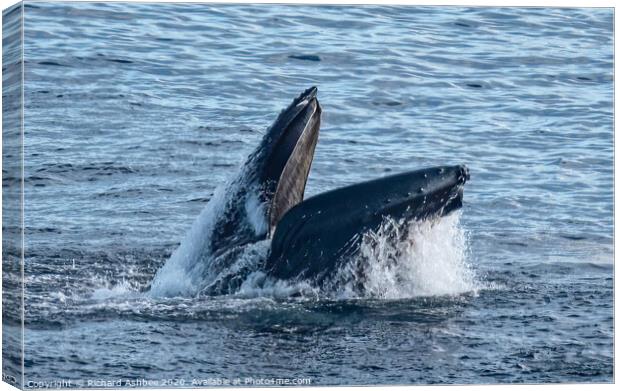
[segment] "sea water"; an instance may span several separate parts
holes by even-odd
[[[613,380],[613,170],[613,13],[612,9],[499,8],[111,3],[29,3],[25,7],[25,354],[26,381],[83,380],[112,383],[120,379],[171,380],[166,386],[191,385],[193,380],[300,378],[319,385],[342,384],[609,382]],[[308,285],[266,280],[259,270],[249,276],[237,294],[221,297],[195,296],[181,275],[176,296],[148,294],[151,281],[195,225],[217,190],[232,178],[276,116],[297,94],[315,84],[323,110],[321,132],[305,196],[385,175],[436,165],[467,163],[471,172],[461,211],[442,221],[414,226],[405,242],[384,240],[397,225],[366,235],[359,260],[370,274],[362,295],[346,281],[326,293]],[[5,295],[5,331],[18,329],[18,314]],[[21,364],[16,352],[8,352],[5,368]],[[15,256],[20,250],[5,247],[3,256]],[[200,246],[200,234],[184,245]]]

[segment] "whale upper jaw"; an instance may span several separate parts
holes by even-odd
[[[318,90],[313,86],[293,100],[278,116],[266,132],[258,146],[249,156],[237,175],[226,185],[224,198],[221,205],[214,209],[210,231],[204,234],[206,243],[204,259],[218,258],[235,248],[267,239],[283,213],[303,199],[303,194],[318,138],[321,110],[316,95]]]
[[[286,109],[281,112],[273,124],[268,130],[258,150],[258,178],[262,195],[262,200],[267,207],[267,214],[266,218],[269,226],[269,233],[271,233],[282,216],[291,208],[303,200],[305,188],[318,140],[322,111],[317,96],[317,87],[311,87],[298,96]]]

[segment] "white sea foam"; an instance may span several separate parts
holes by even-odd
[[[460,213],[454,213],[443,218],[431,221],[403,223],[387,219],[377,231],[365,234],[357,257],[341,269],[336,280],[340,285],[334,287],[337,296],[346,298],[359,296],[392,299],[397,299],[421,296],[452,295],[478,290],[476,277],[467,260],[468,250],[466,234],[459,223]],[[360,282],[363,287],[360,293]]]
[[[130,296],[134,296],[138,293],[132,285],[128,281],[124,280],[120,283],[112,286],[98,288],[93,291],[90,298],[97,301],[102,301],[114,298],[121,297]]]
[[[222,270],[221,270],[210,280],[205,288],[204,293],[222,292],[233,293],[239,285],[246,280],[248,276],[260,269],[263,262],[268,256],[270,248],[270,240],[266,239],[261,241],[247,244],[241,247],[239,251],[235,251],[234,259]],[[226,253],[223,257],[229,257]]]
[[[315,287],[306,281],[290,281],[275,279],[268,276],[262,271],[255,271],[248,276],[241,286],[236,295],[240,297],[247,298],[263,297],[284,298],[290,297],[295,295],[299,295],[316,298],[320,297],[320,291]]]

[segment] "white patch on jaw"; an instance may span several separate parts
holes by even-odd
[[[258,195],[254,191],[249,191],[246,197],[245,208],[246,215],[250,223],[254,230],[256,235],[263,235],[267,233],[268,227],[267,214],[266,207],[264,203],[260,202]]]

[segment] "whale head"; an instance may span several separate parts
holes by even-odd
[[[464,165],[435,167],[403,173],[369,182],[365,186],[365,190],[373,194],[372,199],[366,199],[362,213],[366,221],[375,221],[377,217],[382,218],[389,217],[395,220],[419,220],[443,216],[462,207],[463,191],[464,184],[470,179],[469,169]]]
[[[270,258],[266,262],[267,269],[272,276],[279,278],[313,278],[317,283],[329,276],[342,262],[357,252],[364,233],[375,230],[387,219],[404,222],[432,219],[446,215],[462,206],[463,186],[469,178],[469,170],[463,165],[436,167],[402,173],[348,186],[311,197],[292,208],[281,220],[273,236]]]

